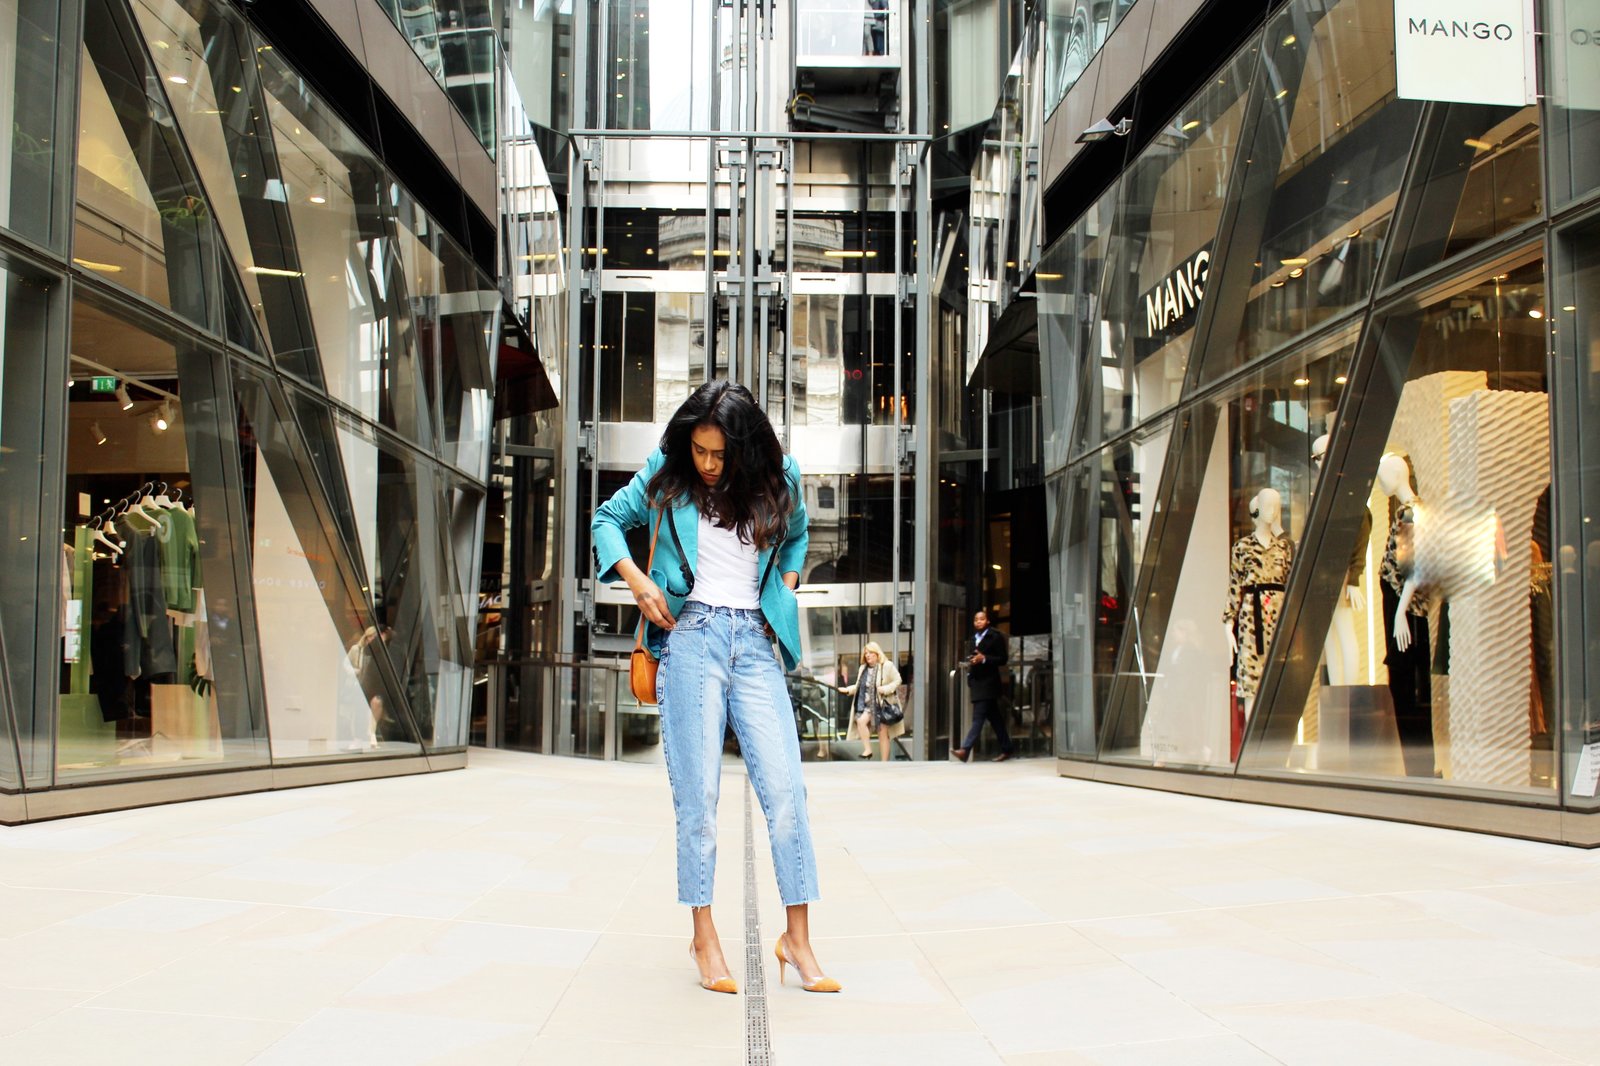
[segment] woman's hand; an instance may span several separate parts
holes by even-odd
[[[647,621],[666,631],[674,628],[675,622],[668,608],[666,597],[660,588],[647,577],[642,576],[637,581],[629,583],[636,603]]]

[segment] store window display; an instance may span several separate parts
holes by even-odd
[[[73,314],[72,384],[69,390],[67,468],[60,593],[60,682],[57,771],[66,778],[265,760],[265,751],[248,696],[237,641],[237,596],[225,557],[232,539],[206,511],[224,512],[219,438],[212,421],[210,356],[199,348],[141,326],[116,309],[79,300]]]
[[[1105,755],[1167,765],[1228,768],[1235,762],[1273,656],[1286,592],[1304,534],[1314,480],[1313,445],[1344,393],[1355,340],[1353,330],[1329,334],[1274,368],[1250,376],[1222,396],[1180,408],[1159,491],[1160,513],[1154,508],[1128,615],[1133,624],[1108,685],[1108,718],[1100,750]]]
[[[1368,477],[1371,495],[1349,558],[1363,557],[1365,568],[1350,571],[1362,603],[1343,596],[1332,617],[1322,665],[1305,700],[1288,768],[1327,773],[1434,779],[1472,788],[1546,790],[1553,785],[1550,714],[1554,669],[1550,549],[1550,420],[1543,352],[1544,293],[1540,266],[1537,262],[1470,283],[1419,314],[1392,322],[1383,356],[1404,381],[1392,410],[1357,409],[1345,431],[1380,453]],[[1346,549],[1337,544],[1323,547],[1334,559]],[[1354,655],[1349,652],[1347,629],[1356,635]]]

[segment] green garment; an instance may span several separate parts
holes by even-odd
[[[162,582],[167,608],[184,613],[193,613],[196,603],[194,590],[202,586],[198,538],[193,516],[181,507],[161,511],[161,528],[160,534]]]

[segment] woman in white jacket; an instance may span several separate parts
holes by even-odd
[[[871,758],[871,737],[875,731],[879,739],[882,761],[890,760],[892,753],[892,740],[905,732],[904,717],[899,703],[898,692],[902,682],[898,669],[875,641],[864,645],[856,683],[839,690],[854,696],[851,725],[846,738],[857,737],[863,742],[862,758]]]

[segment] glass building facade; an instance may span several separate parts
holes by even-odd
[[[1395,5],[1387,0],[1290,0],[1274,6],[1175,110],[1157,70],[1137,79],[1110,118],[1131,115],[1134,129],[1102,189],[1049,234],[1029,285],[1037,314],[1037,379],[1031,391],[1048,507],[1056,753],[1066,774],[1591,843],[1597,830],[1563,814],[1594,810],[1594,625],[1599,556],[1592,524],[1595,170],[1588,135],[1596,113],[1564,3],[1540,4],[1539,96],[1498,105],[1402,98],[1397,83]],[[1076,64],[1051,61],[1045,91],[1065,91]]]
[[[421,202],[371,135],[377,101],[369,85],[329,97],[327,71],[315,81],[240,8],[223,0],[2,0],[0,13],[0,249],[0,484],[10,504],[1,510],[0,815],[11,821],[167,798],[462,765],[467,733],[494,380],[504,306],[491,248],[468,252],[462,191]]]

